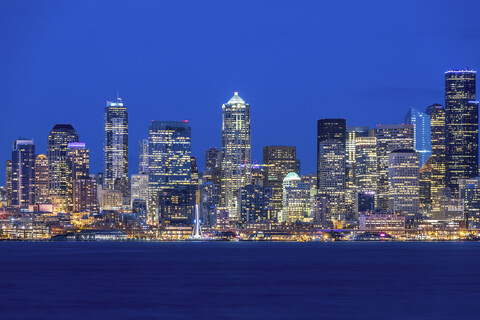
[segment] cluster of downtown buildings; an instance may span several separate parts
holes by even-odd
[[[205,151],[205,171],[199,172],[191,151],[191,130],[188,121],[151,121],[148,138],[138,142],[139,162],[138,173],[129,176],[128,112],[123,100],[107,101],[104,116],[104,171],[95,175],[89,171],[89,150],[71,124],[55,124],[47,138],[47,154],[36,154],[34,140],[21,138],[13,143],[12,158],[6,161],[6,184],[2,191],[2,212],[3,237],[17,229],[16,225],[42,225],[49,235],[71,229],[76,230],[86,228],[149,230],[163,231],[170,237],[181,237],[191,232],[197,205],[203,230],[294,230],[327,229],[394,230],[454,226],[465,229],[480,228],[480,179],[478,175],[478,103],[475,90],[476,72],[472,70],[450,70],[445,73],[445,107],[440,104],[432,104],[423,111],[411,107],[398,124],[379,125],[375,128],[347,126],[346,119],[321,119],[317,121],[317,173],[302,176],[295,146],[264,146],[262,164],[252,162],[250,107],[237,93],[222,107],[221,149],[211,148]]]

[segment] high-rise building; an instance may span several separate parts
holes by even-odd
[[[282,210],[277,218],[281,222],[289,222],[293,223],[299,221],[303,221],[311,214],[310,195],[311,184],[307,183],[303,183],[300,178],[295,172],[291,172],[284,178],[283,187],[283,201]]]
[[[140,200],[147,201],[148,199],[148,174],[144,172],[142,173],[136,174],[132,174],[130,179],[131,183],[131,199],[132,205],[135,200]]]
[[[149,148],[148,139],[143,139],[139,141],[139,158],[138,173],[147,172],[148,172],[148,166],[149,160],[148,156]]]
[[[158,209],[158,221],[165,225],[174,225],[191,223],[194,218],[194,213],[196,201],[196,193],[195,186],[191,185],[179,185],[181,184],[165,188],[158,192],[158,201],[157,205]]]
[[[419,203],[420,213],[421,213],[427,216],[431,216],[432,206],[432,167],[431,163],[432,157],[430,157],[424,164],[420,169],[419,174]]]
[[[15,141],[13,146],[12,157],[12,205],[24,207],[23,206],[33,205],[35,202],[35,145],[33,140],[21,138],[21,139]]]
[[[374,192],[377,187],[377,144],[376,137],[356,137],[355,142],[355,184],[358,190]]]
[[[356,184],[356,178],[355,174],[356,172],[355,168],[356,162],[356,139],[362,137],[369,137],[370,128],[368,127],[350,126],[346,128],[346,136],[347,134],[346,143],[346,184],[347,188],[354,188]]]
[[[446,187],[446,127],[445,110],[441,104],[434,104],[427,107],[426,112],[430,117],[431,125],[431,134],[432,154],[430,158],[431,168],[431,190],[432,206],[435,207],[438,190]]]
[[[210,227],[215,225],[215,216],[216,210],[219,204],[219,196],[220,192],[219,189],[219,185],[211,182],[203,182],[200,186],[199,207],[200,215],[203,225],[210,226]]]
[[[85,143],[81,142],[72,142],[67,144],[67,157],[66,157],[68,169],[68,199],[67,201],[69,210],[74,210],[74,193],[75,181],[78,179],[85,179],[89,178],[89,150],[85,148]]]
[[[211,147],[205,151],[205,171],[203,172],[202,179],[203,182],[211,182],[220,186],[221,182],[221,151],[215,147]]]
[[[191,129],[188,124],[188,121],[152,121],[149,130],[149,198],[147,204],[147,208],[151,219],[158,219],[158,212],[155,211],[156,207],[158,193],[165,188],[170,188],[177,185],[186,185],[191,183]]]
[[[263,151],[264,177],[264,186],[268,186],[272,188],[272,204],[273,210],[276,216],[282,209],[283,185],[283,181],[287,174],[291,172],[296,172],[296,146],[264,146]]]
[[[198,190],[199,178],[199,173],[196,158],[195,156],[191,156],[191,175],[190,173],[191,179],[191,184],[194,185]]]
[[[268,186],[262,186],[248,185],[241,188],[239,194],[239,214],[243,222],[255,222],[265,220],[270,220],[275,218],[272,208],[272,187]]]
[[[389,196],[388,189],[388,157],[391,152],[398,149],[414,149],[414,124],[395,124],[393,125],[378,125],[376,134],[377,140],[377,187],[375,203],[376,208],[379,208],[384,211],[388,210],[388,200]]]
[[[222,129],[221,138],[222,148],[221,181],[221,205],[225,207],[229,210],[230,220],[239,220],[240,218],[237,213],[237,199],[240,188],[250,183],[251,155],[251,134],[250,111],[250,106],[235,92],[233,97],[227,103],[222,105]]]
[[[389,210],[398,213],[402,213],[410,219],[415,217],[419,212],[419,153],[414,151],[413,149],[401,149],[392,151],[388,156]]]
[[[5,184],[6,194],[6,202],[7,206],[11,205],[12,203],[12,161],[7,159],[5,168],[6,176]]]
[[[320,163],[320,150],[321,152],[320,143],[323,141],[332,140],[339,143],[344,149],[343,154],[345,154],[346,140],[346,119],[321,119],[317,121],[317,187],[319,188],[321,178],[318,176],[321,170]]]
[[[97,192],[97,183],[96,179],[85,176],[75,179],[73,183],[73,206],[72,210],[75,212],[88,212],[93,213],[98,211]]]
[[[67,159],[66,161],[67,153],[68,143],[74,142],[78,142],[79,138],[77,133],[71,124],[56,124],[51,131],[48,137],[47,144],[47,154],[49,166],[49,190],[52,202],[57,205],[57,211],[64,212],[69,209],[67,203],[68,197],[68,183],[69,181]]]
[[[45,204],[50,203],[49,190],[49,170],[48,159],[45,154],[40,154],[36,157],[35,164],[35,204]]]
[[[446,135],[447,155],[446,160],[447,186],[450,187],[454,196],[459,196],[458,180],[472,178],[478,176],[478,103],[476,100],[476,72],[472,70],[450,70],[445,73],[445,100],[446,122]]]
[[[420,168],[425,163],[430,156],[432,152],[431,139],[431,122],[430,117],[426,114],[415,108],[411,107],[407,113],[405,117],[405,123],[410,124],[414,124],[414,148],[416,152],[419,152],[420,156]]]
[[[104,156],[103,189],[114,189],[116,180],[128,180],[128,115],[126,106],[118,96],[116,101],[107,101],[104,116]]]
[[[464,217],[467,229],[480,229],[480,177],[470,179],[459,179],[459,185],[460,197],[463,201],[464,207]]]

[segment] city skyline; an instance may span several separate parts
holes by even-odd
[[[21,37],[13,38],[6,32],[0,32],[0,37],[9,49],[1,53],[0,63],[5,71],[0,76],[0,104],[7,109],[0,126],[0,154],[2,161],[8,160],[12,142],[22,136],[35,139],[38,153],[46,153],[46,136],[55,123],[71,123],[91,150],[91,172],[102,172],[102,116],[106,100],[115,100],[117,89],[129,109],[130,145],[129,160],[130,174],[136,173],[138,157],[135,151],[137,142],[148,137],[148,123],[152,120],[189,120],[193,130],[192,155],[197,156],[199,167],[203,168],[203,152],[210,147],[220,148],[221,106],[236,90],[252,107],[252,159],[261,162],[263,145],[296,145],[303,172],[315,172],[316,157],[315,124],[307,125],[310,118],[347,118],[347,125],[375,127],[378,123],[387,124],[399,123],[410,106],[423,110],[434,103],[444,104],[443,72],[450,68],[461,69],[467,66],[479,71],[476,59],[479,43],[471,40],[475,19],[466,18],[479,7],[475,2],[462,18],[450,15],[450,4],[441,4],[432,12],[426,4],[405,3],[381,16],[372,11],[373,2],[345,13],[339,4],[309,4],[291,11],[281,2],[270,4],[212,4],[184,6],[158,4],[114,6],[106,2],[94,7],[76,8],[65,3],[61,14],[53,11],[43,28],[36,28],[41,22],[35,12],[48,10],[48,4],[31,3],[31,9],[22,11],[13,3],[3,5],[4,22],[17,28],[23,26]],[[216,21],[227,14],[237,17],[248,17],[251,22],[242,28],[228,25],[222,31],[216,28]],[[120,16],[125,23],[116,27],[103,24],[105,15]],[[181,9],[184,18],[182,24],[167,17]],[[82,29],[76,27],[80,15],[93,23]],[[438,20],[453,21],[448,26],[428,23],[433,16]],[[232,42],[242,45],[225,56],[225,48]],[[182,50],[189,45],[202,47],[204,51]],[[86,48],[97,47],[95,60]],[[250,37],[260,30],[263,41]],[[337,28],[336,35],[329,33],[327,26]],[[205,16],[200,25],[195,18],[198,14]],[[409,26],[397,26],[408,17]],[[313,12],[324,12],[319,19]],[[173,30],[171,34],[164,33],[165,28]],[[4,181],[5,175],[2,169],[0,180]],[[288,126],[295,134],[282,129]],[[97,37],[89,37],[94,29]],[[18,52],[28,52],[28,58]],[[282,25],[287,18],[290,24]],[[455,38],[455,46],[450,45]]]

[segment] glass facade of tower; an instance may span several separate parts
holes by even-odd
[[[47,154],[49,165],[49,185],[50,195],[52,198],[52,202],[58,205],[58,211],[63,212],[67,210],[68,190],[68,185],[69,181],[67,159],[66,161],[67,153],[68,143],[80,141],[78,135],[72,125],[68,124],[56,124],[49,134],[47,142]]]
[[[472,178],[478,176],[478,103],[476,100],[476,72],[472,70],[460,71],[451,70],[445,73],[445,95],[446,127],[446,146],[447,144],[446,170],[447,186],[450,187],[454,196],[458,196],[458,179]]]
[[[388,157],[391,152],[398,149],[414,149],[414,124],[395,124],[393,125],[378,125],[377,128],[377,185],[376,198],[376,207],[384,211],[388,210]]]
[[[222,126],[221,135],[222,153],[221,176],[221,205],[225,207],[229,210],[230,219],[234,221],[240,219],[237,212],[237,199],[240,188],[250,183],[251,155],[251,135],[250,106],[235,92],[234,96],[225,104],[222,105]]]
[[[24,207],[35,203],[35,145],[33,140],[23,139],[19,139],[14,142],[12,154],[12,205]]]
[[[262,186],[248,185],[241,188],[239,194],[239,208],[241,220],[245,222],[252,222],[265,220],[269,220],[273,218],[272,199],[272,187],[266,186]]]
[[[263,186],[268,186],[272,188],[272,207],[276,215],[282,210],[283,180],[289,172],[296,172],[296,147],[292,146],[266,146],[263,148],[264,180]]]
[[[138,173],[148,172],[148,161],[149,163],[148,154],[149,150],[148,139],[143,139],[139,141],[139,158]]]
[[[317,187],[320,191],[320,179],[321,181],[320,173],[322,169],[321,166],[321,160],[320,155],[321,149],[320,142],[330,140],[338,142],[343,146],[344,161],[345,161],[346,151],[345,149],[346,145],[347,136],[346,135],[346,119],[321,119],[317,121]]]
[[[158,194],[162,189],[178,185],[191,184],[191,129],[188,124],[188,121],[152,121],[149,130],[149,189],[148,210],[151,218],[155,219],[159,217],[155,214]]]
[[[74,206],[74,193],[75,181],[78,179],[85,179],[89,178],[89,150],[85,148],[85,143],[81,142],[75,142],[67,144],[67,158],[68,174],[69,178],[68,183],[68,201],[69,210],[73,210]]]
[[[368,137],[371,129],[367,127],[350,126],[346,128],[347,139],[346,137],[346,184],[347,188],[354,188],[356,185],[356,175],[355,177],[356,172],[355,168],[356,162],[356,138],[363,137]]]
[[[420,166],[421,168],[430,156],[432,152],[431,139],[431,122],[430,117],[426,114],[415,108],[411,107],[407,113],[405,117],[405,123],[410,124],[414,124],[414,148],[416,152],[419,152],[420,156]]]
[[[43,204],[50,203],[49,190],[49,172],[48,157],[44,154],[40,154],[36,157],[35,164],[35,204]]]
[[[7,206],[11,205],[12,203],[12,162],[11,160],[7,160],[5,164],[5,176],[6,200]]]
[[[295,172],[291,172],[284,178],[283,185],[283,201],[282,210],[279,215],[278,220],[281,222],[289,222],[294,223],[298,221],[304,221],[305,218],[309,216],[311,212],[310,196],[311,184],[302,182],[299,176]]]
[[[396,150],[390,153],[388,157],[388,170],[389,192],[389,210],[390,210],[396,213],[402,213],[409,217],[415,217],[419,212],[419,153],[412,150]]]
[[[104,155],[103,188],[106,189],[111,189],[115,188],[115,183],[117,179],[124,181],[128,181],[128,115],[126,106],[120,98],[115,101],[107,101],[107,102],[104,114]],[[117,184],[122,185],[122,183],[118,183]]]

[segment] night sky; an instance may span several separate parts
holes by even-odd
[[[173,1],[0,1],[0,162],[0,186],[4,183],[4,161],[11,158],[12,141],[21,136],[35,139],[37,153],[45,152],[48,133],[56,123],[71,123],[91,151],[91,173],[102,170],[103,116],[106,99],[115,99],[118,90],[129,110],[130,173],[137,173],[138,140],[148,137],[148,125],[151,120],[189,120],[192,128],[192,154],[197,156],[200,171],[204,166],[204,150],[212,146],[220,147],[221,105],[229,100],[235,91],[251,106],[253,159],[262,162],[262,147],[266,145],[296,145],[304,174],[315,172],[316,152],[316,118],[347,118],[347,126],[401,123],[410,105],[422,110],[432,103],[444,103],[444,72],[450,68],[472,68],[480,71],[480,1],[395,1],[339,1]]]

